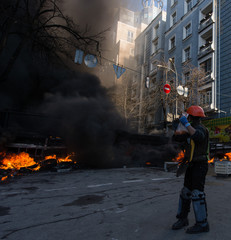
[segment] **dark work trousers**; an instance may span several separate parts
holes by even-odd
[[[206,175],[208,170],[208,163],[206,162],[191,162],[188,167],[185,174],[184,182],[184,186],[186,187],[191,191],[196,189],[202,192],[204,192],[204,188]]]

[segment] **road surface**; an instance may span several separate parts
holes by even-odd
[[[208,217],[211,229],[209,233],[204,233],[197,235],[187,235],[184,229],[176,231],[171,230],[171,225],[176,221],[175,217],[178,203],[179,192],[183,182],[183,177],[176,178],[174,173],[148,168],[122,168],[120,169],[90,170],[78,170],[71,172],[40,172],[14,178],[0,185],[0,238],[8,240],[130,240],[138,239],[143,240],[168,240],[191,239],[226,240],[231,239],[230,233],[231,213],[231,177],[217,178],[211,168],[207,180],[205,188],[207,199],[209,217]],[[194,216],[192,210],[189,217],[190,225],[194,225]]]

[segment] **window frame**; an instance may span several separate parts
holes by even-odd
[[[190,60],[191,58],[191,45],[189,45],[183,49],[183,61],[181,62],[185,62]],[[189,49],[189,53],[187,59],[186,56],[186,50]]]
[[[192,35],[192,21],[188,22],[183,28],[183,40],[186,39],[191,35]],[[190,26],[190,30],[188,34],[187,33],[187,27]]]
[[[177,12],[175,11],[171,14],[170,19],[171,17],[170,22],[170,27],[174,26],[176,24],[177,20]],[[172,16],[175,15],[175,17]]]
[[[152,54],[153,54],[158,51],[158,47],[159,43],[158,38],[156,40],[152,42],[152,48],[153,46]]]
[[[184,84],[186,85],[190,79],[190,72],[188,71],[189,72],[185,72],[183,73],[184,79]]]
[[[191,0],[185,0],[184,3],[184,14],[188,14],[186,13],[190,12],[191,8],[192,10],[193,5],[193,1]],[[190,7],[189,9],[189,5],[190,3]]]
[[[157,38],[159,35],[159,24],[156,24],[153,28],[153,39]]]
[[[168,48],[169,51],[175,48],[176,46],[176,35],[174,35],[170,38],[169,39],[169,50]],[[172,39],[174,39],[174,46],[172,46]]]
[[[133,43],[134,41],[134,32],[130,30],[128,30],[127,35],[127,42]]]
[[[175,5],[174,4],[178,1],[176,0],[171,0],[171,7]]]

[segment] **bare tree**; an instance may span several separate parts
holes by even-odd
[[[12,51],[11,56],[1,73],[0,80],[2,81],[6,80],[16,60],[24,47],[31,47],[35,50],[39,50],[41,53],[50,57],[60,57],[60,54],[67,56],[65,57],[73,58],[73,54],[74,49],[79,48],[88,52],[100,52],[100,42],[102,39],[102,33],[103,32],[91,35],[87,27],[85,32],[79,30],[79,26],[68,16],[63,14],[63,12],[60,7],[61,0],[9,0],[0,2],[0,24],[1,28],[0,33],[0,58],[9,43],[14,38],[14,51]]]
[[[141,98],[140,96],[136,97],[136,101],[127,101],[127,107],[134,110],[132,113],[140,123],[140,127],[145,130],[146,128],[152,129],[158,121],[162,122],[164,128],[168,127],[167,126],[167,122],[170,122],[179,117],[179,114],[192,104],[198,105],[199,103],[201,106],[200,99],[200,87],[204,85],[206,81],[205,72],[203,68],[196,67],[189,63],[185,63],[183,71],[188,73],[188,78],[183,87],[188,89],[187,97],[184,95],[179,95],[177,91],[177,87],[179,79],[176,70],[172,66],[167,63],[163,61],[156,61],[156,65],[158,65],[158,71],[162,71],[162,78],[158,80],[155,76],[150,76],[149,88],[143,88],[142,94]],[[164,86],[167,82],[171,88],[170,94],[166,94],[164,91]],[[131,114],[127,116],[128,119],[133,115]],[[143,86],[145,85],[145,78],[143,82],[142,81]],[[138,111],[138,107],[142,106],[140,111]],[[128,88],[122,87],[123,91]],[[162,119],[160,119],[159,115],[162,115]],[[130,86],[134,88],[134,84]],[[125,95],[128,97],[130,95]]]
[[[186,108],[190,106],[191,105],[201,105],[200,98],[201,93],[200,88],[201,87],[206,84],[206,74],[204,70],[203,66],[199,67],[196,67],[189,63],[186,63],[183,68],[183,72],[186,73],[187,73],[187,79],[185,79],[185,87],[189,88],[188,89],[188,97],[184,98],[186,97],[179,96],[179,100],[181,100],[184,104],[184,108]]]

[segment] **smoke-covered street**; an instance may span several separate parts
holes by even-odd
[[[122,169],[92,170],[78,170],[71,172],[36,173],[25,176],[18,176],[0,185],[1,202],[0,207],[0,217],[1,239],[16,240],[41,240],[91,240],[95,239],[106,240],[125,240],[140,239],[144,240],[185,239],[198,239],[198,236],[185,234],[185,230],[172,231],[171,226],[175,219],[179,192],[183,183],[183,177],[176,178],[174,173],[161,171],[150,168],[120,168]],[[217,178],[211,166],[205,188],[207,199],[210,228],[210,233],[199,234],[199,239],[230,239],[229,226],[231,218],[227,213],[231,195],[230,191],[231,177]],[[193,210],[189,215],[190,226],[194,224]]]

